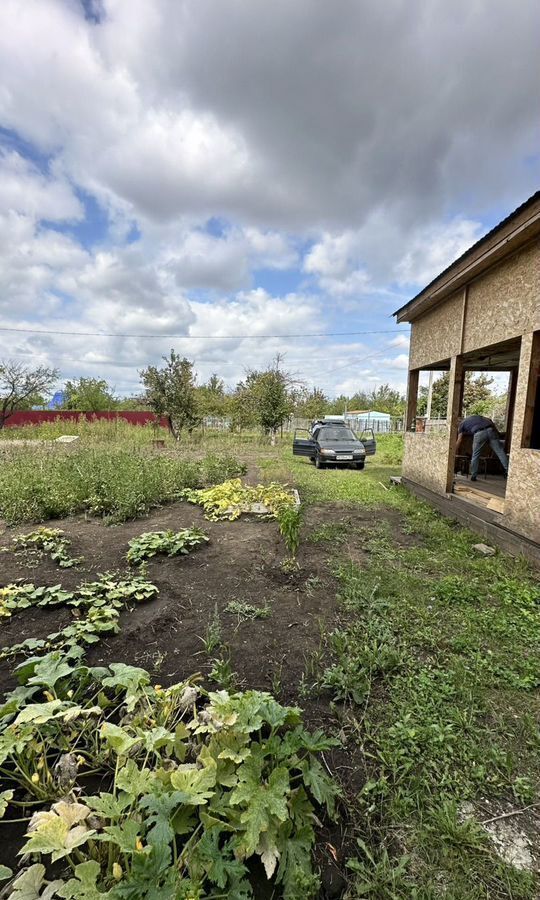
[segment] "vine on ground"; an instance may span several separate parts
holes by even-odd
[[[13,537],[16,551],[34,551],[40,554],[45,553],[62,568],[69,568],[79,564],[83,557],[73,558],[70,553],[71,541],[65,536],[62,529],[39,527],[35,531]]]
[[[151,532],[146,532],[129,541],[129,549],[127,555],[127,559],[130,564],[138,565],[142,562],[159,554],[170,556],[185,555],[209,540],[208,536],[200,529],[193,527],[175,532],[171,530]]]
[[[183,495],[184,499],[202,506],[208,519],[216,521],[224,519],[232,521],[240,517],[242,513],[251,512],[254,504],[261,504],[268,510],[267,514],[273,517],[277,517],[281,509],[296,507],[297,500],[294,494],[284,486],[277,483],[266,485],[249,486],[242,483],[240,479],[231,479],[214,487],[198,490],[184,490]]]

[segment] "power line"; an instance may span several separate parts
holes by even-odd
[[[338,332],[330,332],[295,334],[268,334],[260,335],[252,334],[228,335],[208,334],[204,335],[184,334],[149,334],[93,332],[16,328],[0,326],[0,331],[14,333],[37,334],[67,336],[101,337],[149,339],[166,339],[197,340],[201,339],[232,340],[241,340],[252,339],[256,340],[306,338],[331,337],[345,337],[375,334],[396,334],[396,329]]]

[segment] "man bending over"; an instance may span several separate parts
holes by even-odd
[[[464,419],[461,423],[458,430],[458,438],[456,446],[456,455],[458,455],[465,435],[472,437],[473,441],[472,457],[470,471],[471,481],[477,481],[480,455],[484,446],[488,444],[497,456],[504,470],[505,478],[508,472],[508,458],[501,446],[499,432],[491,419],[478,415],[473,415]]]

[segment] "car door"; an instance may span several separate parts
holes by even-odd
[[[293,454],[295,455],[313,457],[316,455],[317,449],[317,444],[313,439],[310,432],[306,429],[298,429],[294,431],[293,444]]]
[[[366,455],[374,455],[376,451],[376,441],[374,435],[373,429],[365,429],[359,437],[359,439],[363,444],[365,449]]]

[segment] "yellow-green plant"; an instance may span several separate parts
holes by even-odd
[[[190,502],[202,505],[207,519],[214,520],[220,520],[224,519],[232,521],[239,518],[241,514],[251,511],[253,504],[263,504],[267,509],[270,516],[277,517],[281,509],[295,507],[296,499],[293,493],[286,486],[276,483],[265,485],[250,486],[242,483],[241,479],[231,479],[211,488],[196,490],[187,490],[183,492],[183,497]]]

